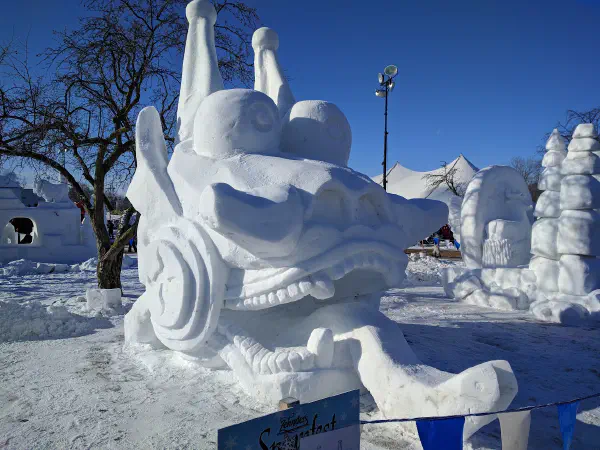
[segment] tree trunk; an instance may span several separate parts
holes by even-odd
[[[120,274],[121,276],[121,271],[124,249],[121,249],[118,253],[116,257],[107,259],[103,261],[102,258],[107,252],[109,248],[99,245],[99,250],[98,254],[99,260],[97,268],[97,273],[98,287],[101,289],[105,289],[122,288]]]

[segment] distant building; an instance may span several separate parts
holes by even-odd
[[[56,184],[45,181],[37,183],[34,189],[24,189],[15,182],[14,177],[0,175],[0,264],[20,259],[26,259],[38,262],[63,263],[74,263],[81,262],[96,255],[96,245],[91,227],[86,220],[82,225],[80,209],[68,199],[68,185],[61,183]]]

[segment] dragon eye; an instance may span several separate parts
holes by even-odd
[[[218,91],[205,98],[198,109],[194,121],[194,148],[196,153],[215,158],[225,158],[240,153],[253,153],[274,154],[279,152],[281,127],[279,115],[276,105],[268,96],[260,92],[246,89],[232,89]]]
[[[285,118],[282,133],[282,151],[290,153],[303,158],[323,161],[346,167],[349,157],[352,139],[350,126],[345,116],[334,104],[322,101],[303,101],[295,104]]]
[[[266,103],[258,102],[251,105],[249,109],[250,115],[250,119],[252,123],[257,130],[261,132],[269,132],[273,127],[275,123],[274,117],[271,110],[269,108]]]

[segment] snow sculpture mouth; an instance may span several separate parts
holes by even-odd
[[[321,101],[295,101],[277,60],[278,37],[274,31],[262,27],[252,36],[255,53],[255,89],[223,89],[214,44],[215,11],[208,0],[193,0],[185,10],[190,25],[184,58],[182,83],[178,109],[178,142],[169,162],[158,112],[150,107],[140,111],[136,129],[137,170],[126,195],[141,214],[138,230],[139,278],[147,289],[124,319],[127,344],[143,343],[180,352],[209,368],[232,369],[245,391],[263,401],[273,402],[290,395],[305,402],[357,388],[368,389],[386,415],[434,415],[504,409],[516,394],[516,383],[508,362],[491,361],[454,375],[424,365],[411,350],[397,324],[378,311],[378,297],[365,297],[401,283],[408,259],[403,250],[447,222],[448,209],[443,203],[431,200],[409,200],[387,193],[369,178],[347,167],[351,143],[351,129],[343,113],[334,105]],[[487,418],[467,421],[466,436],[485,424]]]
[[[399,257],[398,251],[373,242],[361,246],[357,249],[351,248],[357,246],[342,246],[329,253],[321,255],[306,265],[308,269],[290,268],[277,272],[270,278],[260,280],[254,283],[250,282],[241,286],[233,286],[227,289],[225,296],[225,308],[235,310],[258,310],[297,301],[307,296],[311,296],[319,300],[332,299],[336,293],[336,288],[334,282],[342,280],[351,273],[357,271],[363,271],[381,274],[387,286],[394,286],[402,280],[399,275],[403,272],[406,265],[405,258]],[[372,247],[369,251],[360,247]]]

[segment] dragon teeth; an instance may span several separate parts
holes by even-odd
[[[310,294],[311,288],[312,290],[313,284],[309,281],[304,280],[298,283],[298,285],[301,292],[306,295]]]
[[[296,298],[301,292],[300,287],[299,289],[298,283],[293,283],[287,288],[289,296],[292,298]]]
[[[329,274],[331,279],[336,280],[343,278],[343,277],[346,273],[345,267],[343,263],[341,264],[337,264],[332,268],[328,270],[328,274]]]
[[[332,297],[335,293],[335,288],[333,282],[328,278],[323,276],[314,279],[312,288],[310,294],[314,297],[320,300],[324,300]]]
[[[279,289],[276,294],[279,300],[279,303],[284,303],[287,301],[288,297],[288,291],[285,289]]]
[[[276,294],[277,293],[272,292],[268,294],[268,300],[271,305],[275,305],[278,304],[278,298]]]
[[[292,283],[286,287],[278,288],[273,291],[249,298],[237,300],[227,300],[226,308],[241,310],[258,310],[282,304],[291,303],[309,295],[320,300],[330,299],[335,293],[334,281],[342,278],[354,270],[364,268],[370,268],[375,269],[383,274],[387,285],[392,286],[400,282],[403,264],[398,265],[377,254],[369,254],[360,254],[351,256],[329,268],[321,272]],[[396,273],[393,269],[397,269],[401,273]]]

